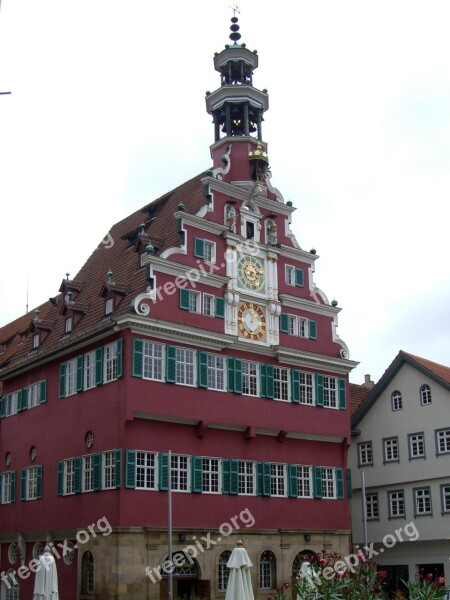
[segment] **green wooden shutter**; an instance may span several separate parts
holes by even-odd
[[[290,372],[291,390],[291,402],[296,403],[300,403],[300,372],[292,368]]]
[[[323,379],[324,379],[323,375],[319,374],[315,374],[315,382],[316,402],[316,406],[323,406],[324,402],[324,383]]]
[[[335,471],[336,480],[336,484],[337,498],[339,499],[343,499],[344,497],[344,492],[343,473],[343,469],[341,468],[336,468]]]
[[[230,494],[230,467],[230,459],[222,459],[221,463],[222,465],[222,493],[226,494]]]
[[[57,473],[57,495],[60,496],[64,495],[64,460],[60,460],[59,462],[58,460]]]
[[[295,286],[299,287],[303,287],[304,285],[304,272],[302,268],[295,268]]]
[[[230,459],[230,494],[238,494],[239,488],[239,461],[236,459]]]
[[[314,465],[313,470],[313,482],[314,498],[322,498],[323,493],[322,492],[322,468]]]
[[[189,310],[190,308],[190,290],[182,288],[178,291],[180,292],[179,297],[179,304],[181,309],[185,310]]]
[[[197,387],[208,388],[208,364],[207,366],[208,358],[208,353],[201,351],[197,351]]]
[[[176,379],[176,346],[166,345],[166,382],[175,383]]]
[[[1,490],[3,489],[2,478],[3,476],[0,472],[0,504],[2,504],[2,494]]]
[[[348,499],[351,499],[353,494],[352,493],[352,474],[351,469],[347,469],[347,493]]]
[[[317,339],[317,325],[315,320],[308,320],[308,325],[309,339]]]
[[[26,410],[28,407],[28,388],[23,388],[21,391],[21,400],[20,398],[21,404],[21,410]]]
[[[42,380],[39,385],[39,402],[40,404],[45,403],[47,399],[46,395],[47,389],[47,384],[46,380]]]
[[[203,491],[203,461],[202,457],[196,456],[191,456],[191,491],[194,492],[199,493]]]
[[[115,485],[116,489],[121,487],[122,472],[122,449],[116,449],[115,452]]]
[[[142,378],[143,376],[143,348],[144,342],[142,339],[138,339],[134,338],[133,340],[132,359],[132,376]]]
[[[270,463],[259,462],[261,463],[257,463],[257,495],[270,496]]]
[[[36,468],[36,497],[37,499],[41,499],[42,497],[43,481],[43,468],[41,465],[37,465]]]
[[[75,457],[74,462],[74,491],[75,493],[79,493],[81,492],[81,488],[82,466],[82,458],[80,457]]]
[[[122,339],[118,339],[117,342],[117,359],[116,357],[117,363],[117,378],[121,378],[123,374],[123,344]]]
[[[84,357],[83,355],[79,355],[76,360],[76,391],[80,393],[83,389],[83,385],[84,365]]]
[[[205,240],[201,238],[195,238],[194,241],[194,256],[198,258],[202,258],[203,260],[204,256]]]
[[[17,472],[13,471],[11,473],[11,503],[15,502],[16,500],[16,473]]]
[[[266,369],[267,365],[265,364],[260,364],[259,369],[260,367],[260,396],[263,398],[267,397],[266,396]]]
[[[22,468],[21,473],[21,496],[20,494],[21,501],[25,501],[26,499],[27,476],[27,468]]]
[[[169,472],[168,465],[168,453],[160,453],[158,458],[159,460],[158,478],[159,490],[163,491],[168,490],[168,470]]]
[[[234,358],[230,357],[227,357],[227,391],[230,392],[234,392]]]
[[[298,497],[298,469],[297,465],[287,464],[288,472],[288,497]]]
[[[346,409],[346,380],[342,378],[339,378],[338,381],[339,404],[339,409],[344,410]]]
[[[266,398],[273,399],[274,397],[274,367],[275,366],[267,364],[266,367]]]
[[[216,296],[214,300],[215,306],[215,317],[222,318],[226,317],[225,316],[225,303],[224,298]]]
[[[102,347],[95,349],[95,379],[96,385],[101,385],[103,382],[103,347]]]
[[[241,394],[242,392],[242,360],[237,358],[235,358],[234,363],[234,392],[237,393]]]
[[[0,418],[4,418],[6,415],[6,407],[7,397],[9,396],[4,396],[6,397],[0,398]]]
[[[126,450],[126,464],[125,487],[129,489],[134,489],[136,486],[136,450]]]
[[[102,453],[95,453],[93,456],[93,490],[97,491],[102,489]]]
[[[280,331],[284,333],[288,333],[289,329],[288,328],[288,314],[286,313],[282,313],[280,314],[279,323]]]
[[[66,389],[66,363],[62,363],[60,366],[59,388],[59,398],[61,398],[65,397]]]
[[[19,390],[17,393],[17,413],[21,412],[22,410],[22,390]]]

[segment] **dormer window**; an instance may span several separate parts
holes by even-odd
[[[105,315],[108,315],[112,313],[114,308],[114,299],[112,298],[108,298],[105,302]]]
[[[37,349],[39,347],[40,343],[40,335],[39,333],[35,333],[33,336],[32,341],[32,347],[33,349]]]
[[[65,333],[68,334],[72,331],[73,327],[73,317],[71,316],[65,319]]]

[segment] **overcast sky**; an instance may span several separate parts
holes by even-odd
[[[273,183],[296,208],[292,227],[303,250],[317,248],[315,283],[341,307],[338,332],[360,365],[351,375],[351,381],[362,382],[367,372],[377,381],[400,349],[450,366],[449,269],[450,140],[450,5],[448,0],[280,0],[276,1],[242,0],[240,6],[241,41],[259,52],[260,64],[253,81],[256,87],[268,89],[270,106],[263,125],[263,138],[268,144]],[[11,91],[11,95],[0,95],[0,326],[25,313],[29,281],[29,311],[57,292],[65,273],[74,276],[114,223],[209,167],[213,128],[205,109],[204,92],[218,88],[219,76],[213,69],[213,54],[229,42],[230,0],[165,1],[130,0],[3,0],[0,12],[0,92]]]

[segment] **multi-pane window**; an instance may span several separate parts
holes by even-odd
[[[218,571],[218,589],[222,592],[226,592],[230,573],[230,569],[226,566],[231,555],[231,551],[225,551],[221,553],[219,558]]]
[[[323,406],[333,408],[337,408],[338,405],[337,400],[337,379],[333,377],[323,376],[323,389],[324,393],[323,400]]]
[[[203,313],[205,316],[209,316],[213,317],[214,315],[214,296],[207,294],[203,294]]]
[[[289,386],[288,369],[284,368],[274,367],[274,399],[278,400],[289,401]]]
[[[189,491],[189,457],[187,456],[171,455],[171,486],[173,491]]]
[[[270,482],[271,496],[286,496],[286,467],[284,464],[272,463],[270,465]]]
[[[17,413],[18,406],[19,392],[17,391],[6,396],[4,400],[5,402],[5,416],[9,416],[13,415]]]
[[[450,484],[443,484],[445,485],[441,485],[441,497],[442,509],[442,513],[446,513],[450,512]]]
[[[220,390],[225,390],[226,359],[222,356],[211,354],[207,354],[208,387],[209,389]]]
[[[91,351],[84,355],[84,389],[89,389],[95,387],[96,383],[95,372],[96,363],[95,358],[95,351]]]
[[[389,516],[392,518],[405,516],[405,507],[404,494],[403,490],[396,490],[388,493],[388,498]]]
[[[159,343],[144,341],[143,346],[143,377],[146,379],[159,380],[159,381],[163,380],[164,374],[164,368],[163,370],[164,360],[163,345]]]
[[[34,467],[29,467],[25,469],[25,481],[26,487],[25,494],[26,492],[25,500],[33,500],[38,498],[38,479],[39,475],[37,466],[32,466]]]
[[[82,457],[82,491],[85,492],[94,491],[94,470],[93,455],[86,455]]]
[[[202,458],[202,463],[203,492],[216,493],[220,493],[220,460],[216,458]]]
[[[200,312],[201,304],[201,296],[199,292],[190,291],[189,296],[189,311],[192,312],[196,313]]]
[[[418,488],[414,489],[414,497],[415,515],[432,515],[431,500],[431,491],[429,487],[425,487],[423,488]]]
[[[311,373],[300,372],[300,403],[312,405],[314,401],[313,389],[313,377]]]
[[[94,559],[92,553],[89,551],[85,551],[82,557],[81,566],[81,594],[86,595],[94,595]]]
[[[383,440],[384,462],[394,462],[399,460],[399,454],[398,437],[393,437],[391,438],[386,438]]]
[[[73,328],[73,317],[71,316],[65,319],[65,333],[67,334],[71,332]]]
[[[136,454],[136,489],[156,489],[157,485],[157,467],[156,454],[151,452],[138,451]]]
[[[111,314],[113,312],[114,304],[114,299],[112,298],[110,298],[105,301],[105,315]]]
[[[259,567],[259,587],[262,589],[275,589],[276,585],[276,560],[274,554],[270,551],[265,551],[261,556]]]
[[[408,435],[409,453],[410,458],[425,458],[425,454],[424,433],[416,433]]]
[[[14,488],[15,482],[15,472],[11,471],[2,473],[1,478],[1,493],[0,500],[1,504],[5,504],[13,502],[15,499],[15,492]]]
[[[298,497],[312,497],[312,468],[309,466],[298,466]]]
[[[181,348],[176,348],[176,383],[186,385],[195,385],[195,354],[193,350]]]
[[[256,396],[258,395],[258,366],[256,362],[246,361],[242,361],[242,393],[247,395]]]
[[[367,519],[378,519],[379,515],[378,493],[374,493],[372,494],[366,494],[366,515]]]
[[[322,467],[322,498],[336,498],[335,483],[335,476],[334,469],[329,467]]]
[[[392,409],[393,411],[397,411],[402,410],[402,395],[399,390],[395,390],[391,395],[391,403]]]
[[[112,489],[116,487],[115,482],[115,474],[116,476],[115,468],[116,464],[115,459],[115,451],[109,451],[107,452],[103,452],[102,460],[103,468],[103,489]]]
[[[255,464],[250,461],[239,461],[238,468],[238,490],[239,494],[249,495],[253,495],[255,492]]]
[[[68,396],[76,393],[76,372],[77,362],[75,358],[71,360],[66,362],[65,377],[65,395]]]
[[[204,260],[207,262],[215,262],[215,243],[211,242],[205,240],[204,245]]]
[[[295,267],[288,265],[286,265],[285,269],[286,279],[286,284],[294,286],[295,284]]]
[[[118,373],[117,341],[113,343],[108,345],[104,347],[105,365],[105,374],[104,381],[109,382],[117,379]]]
[[[28,398],[27,400],[28,404],[28,408],[32,408],[38,405],[40,400],[40,385],[41,384],[37,383],[30,386],[29,385],[28,392]]]
[[[436,430],[436,434],[437,454],[441,454],[450,452],[450,429],[445,429],[443,430]]]
[[[309,337],[308,330],[308,319],[300,317],[298,319],[298,334],[300,337],[307,338]]]
[[[75,459],[69,459],[64,461],[64,494],[67,495],[75,493]]]
[[[297,320],[296,316],[292,315],[287,315],[287,328],[288,334],[292,335],[296,335],[297,333]]]
[[[431,404],[432,400],[431,393],[431,389],[429,385],[425,384],[421,386],[420,391],[420,395],[421,403],[422,405],[426,405]]]
[[[362,442],[358,444],[358,465],[369,465],[373,464],[373,458],[372,441]]]
[[[2,593],[2,598],[4,597],[4,600],[19,600],[20,596],[20,587],[19,582],[16,577],[18,573],[13,569],[9,569],[6,573],[6,582],[2,587],[4,592],[4,596]],[[6,583],[8,581],[8,586]]]
[[[37,333],[33,335],[32,342],[32,347],[33,349],[37,349],[39,347],[40,343],[40,335],[41,334]]]

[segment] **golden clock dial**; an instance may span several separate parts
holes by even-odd
[[[240,303],[238,310],[238,326],[240,334],[246,339],[255,340],[261,340],[264,336],[266,332],[266,324],[264,312],[257,304],[249,302]]]
[[[240,287],[254,291],[261,291],[265,285],[265,278],[264,261],[258,257],[242,254],[238,261],[238,282]]]

